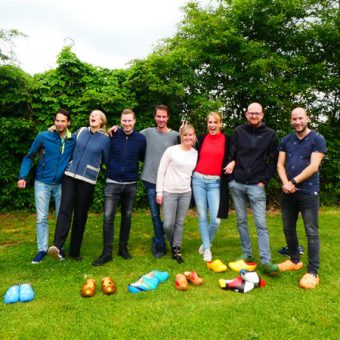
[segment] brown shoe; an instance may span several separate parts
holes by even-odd
[[[292,271],[301,269],[303,266],[303,262],[301,262],[301,261],[296,264],[289,259],[277,265],[279,269],[279,271],[283,272],[286,271]]]
[[[96,283],[94,279],[88,279],[84,285],[83,286],[81,290],[81,296],[84,297],[92,297],[95,295],[96,287]]]
[[[102,282],[102,292],[107,295],[114,294],[116,291],[116,285],[112,278],[108,277],[104,277],[101,282]]]
[[[188,288],[188,282],[186,276],[183,274],[177,274],[175,278],[175,288],[178,290],[182,291],[186,291]]]
[[[196,272],[192,271],[190,272],[185,272],[183,273],[186,277],[188,281],[192,283],[193,285],[198,286],[203,284],[203,278],[200,277]]]

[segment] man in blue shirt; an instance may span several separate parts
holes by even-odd
[[[131,215],[133,204],[137,189],[137,185],[139,165],[139,161],[144,161],[146,145],[146,140],[143,135],[134,130],[134,126],[136,122],[135,114],[131,109],[125,109],[121,115],[121,123],[122,129],[117,130],[110,139],[111,146],[107,172],[107,176],[105,190],[104,215],[103,234],[103,248],[102,255],[91,264],[95,266],[100,266],[112,260],[112,255],[115,212],[119,202],[121,203],[121,216],[120,235],[118,255],[126,259],[132,258],[128,251],[127,245],[129,238],[131,223]]]
[[[35,200],[37,220],[36,224],[37,232],[38,253],[32,261],[33,264],[40,263],[47,253],[48,245],[48,214],[51,194],[53,194],[55,202],[55,210],[57,215],[59,210],[61,197],[61,181],[65,168],[71,157],[75,144],[75,139],[68,130],[70,123],[70,114],[67,110],[60,109],[55,116],[55,132],[45,131],[38,134],[33,143],[29,151],[22,161],[17,187],[23,190],[28,182],[26,180],[36,155],[39,154],[39,158],[35,178]]]
[[[308,128],[309,117],[305,109],[298,107],[293,110],[291,114],[291,124],[294,128],[295,132],[284,137],[280,145],[278,162],[277,167],[278,173],[282,183],[282,190],[280,199],[282,214],[283,228],[289,251],[290,259],[278,265],[280,271],[297,270],[302,268],[303,264],[300,260],[299,250],[298,248],[299,244],[296,229],[296,224],[299,212],[301,212],[308,241],[308,261],[307,272],[302,278],[298,284],[303,288],[313,288],[320,283],[318,274],[319,264],[319,246],[318,223],[319,199],[319,167],[326,151],[326,143],[323,136]]]

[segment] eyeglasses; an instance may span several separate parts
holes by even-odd
[[[261,112],[247,112],[248,115],[253,116],[259,116],[263,113]]]

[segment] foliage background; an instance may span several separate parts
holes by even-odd
[[[21,32],[0,30],[0,210],[34,209],[33,190],[34,170],[31,173],[29,189],[18,191],[16,184],[21,161],[37,133],[45,129],[53,123],[55,112],[60,108],[67,108],[73,113],[72,130],[88,124],[88,115],[94,109],[101,109],[107,114],[109,125],[118,124],[120,113],[124,108],[133,108],[137,115],[137,130],[153,125],[152,111],[154,106],[161,103],[168,105],[172,112],[170,127],[178,129],[181,119],[191,120],[199,133],[205,133],[205,116],[211,110],[223,113],[226,133],[231,134],[235,126],[244,122],[244,112],[249,103],[255,101],[262,103],[266,113],[266,123],[277,131],[279,138],[290,132],[289,115],[293,107],[300,106],[306,107],[311,115],[312,127],[324,135],[327,141],[328,153],[321,170],[321,202],[326,205],[338,204],[340,195],[339,166],[340,153],[339,112],[339,5],[337,1],[327,0],[223,0],[202,8],[198,1],[189,2],[183,10],[185,15],[174,37],[162,40],[147,58],[133,61],[127,69],[110,69],[95,67],[78,59],[70,46],[65,46],[58,56],[56,69],[31,76],[18,67],[14,55],[5,54],[2,44],[11,43]],[[267,188],[269,203],[276,205],[280,184],[276,177]],[[102,210],[104,170],[97,186],[93,210]],[[137,207],[145,203],[144,193],[140,185],[137,197]]]

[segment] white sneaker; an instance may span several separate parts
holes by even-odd
[[[203,255],[203,259],[205,262],[209,262],[212,261],[212,254],[210,250],[211,249],[208,249],[204,251]]]
[[[198,251],[199,255],[203,255],[204,253],[204,248],[203,244],[199,247]]]

